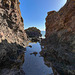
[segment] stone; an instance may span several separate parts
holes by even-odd
[[[7,41],[11,43],[15,43],[16,41],[16,43],[21,45],[22,47],[24,43],[25,46],[26,42],[25,41],[27,40],[27,36],[24,30],[24,28],[23,19],[22,19],[20,10],[19,5],[19,0],[1,0],[0,11],[0,37],[4,36]],[[1,38],[0,38],[0,40],[5,40]],[[12,8],[12,4],[14,7],[15,8]]]
[[[75,41],[74,43],[75,39],[75,20],[74,22],[75,18],[75,0],[67,0],[67,2],[58,12],[54,11],[52,11],[48,12],[48,16],[46,18],[46,39],[45,48],[46,49],[42,50],[41,55],[46,57],[49,61],[51,59],[48,59],[50,57],[54,59],[55,61],[55,63],[53,63],[53,61],[52,60],[53,65],[55,65],[53,64],[57,65],[56,67],[54,66],[56,68],[59,72],[61,75],[62,73],[60,73],[60,69],[59,71],[58,68],[59,67],[63,73],[64,74],[67,75],[74,75],[75,73],[75,60],[74,62],[75,58]],[[64,66],[65,64],[65,68]],[[70,67],[71,65],[71,69]]]
[[[32,48],[32,46],[30,44],[28,47]]]
[[[1,66],[8,66],[10,65],[8,64],[13,65],[12,62],[16,61],[19,55],[21,55],[21,53],[17,54],[18,50],[20,50],[20,48],[23,53],[23,49],[24,51],[27,44],[27,36],[24,30],[23,18],[22,18],[19,6],[20,2],[19,4],[19,0],[0,0],[0,68],[1,70]],[[5,75],[7,74],[2,74]]]
[[[34,53],[30,53],[30,55],[34,54],[35,56],[39,53],[35,52],[32,52]]]

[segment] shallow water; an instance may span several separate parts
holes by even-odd
[[[49,74],[53,75],[53,71],[51,67],[46,66],[44,60],[42,56],[41,58],[39,52],[41,51],[41,47],[40,43],[36,42],[38,43],[31,43],[29,44],[33,47],[32,48],[28,47],[27,46],[26,51],[24,59],[25,60],[22,66],[23,69],[25,73],[25,75],[51,75]],[[33,55],[29,54],[34,52],[35,52],[39,53],[37,55],[31,54]]]

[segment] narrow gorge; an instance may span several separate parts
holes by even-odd
[[[45,31],[46,31],[45,37],[43,39],[41,33],[42,31],[36,28],[37,27],[32,27],[24,30],[24,23],[23,19],[21,15],[19,4],[20,6],[20,4],[19,0],[0,0],[0,75],[75,75],[75,0],[67,0],[66,4],[58,11],[51,11],[47,13],[46,21],[45,25],[46,29]],[[36,37],[36,39],[34,38],[30,38],[32,37]],[[36,20],[39,19],[36,17]],[[41,24],[39,27],[41,28]],[[35,16],[38,14],[33,15]],[[40,19],[42,17],[41,15]],[[34,22],[34,23],[37,22],[37,21]],[[27,32],[28,34],[25,33]],[[37,3],[36,1],[35,3]],[[32,13],[34,13],[33,11]],[[35,30],[37,29],[37,31]]]

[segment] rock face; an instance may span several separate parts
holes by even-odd
[[[1,41],[6,39],[9,43],[15,43],[15,41],[18,45],[19,44],[23,46],[25,41],[27,40],[27,37],[24,31],[24,27],[22,26],[24,26],[23,21],[23,17],[22,19],[21,14],[19,6],[20,3],[19,0],[0,0],[0,43]]]
[[[46,19],[46,38],[48,38],[50,36],[52,36],[50,35],[57,32],[59,37],[61,37],[61,35],[66,33],[70,32],[74,33],[75,31],[75,20],[74,22],[75,18],[75,0],[68,0],[64,7],[59,10],[58,12],[54,11],[48,12],[48,15]]]
[[[45,53],[46,57],[48,55],[50,56],[51,55],[58,60],[59,63],[64,63],[61,65],[65,64],[65,68],[64,66],[61,67],[60,65],[61,70],[62,68],[62,72],[64,68],[64,72],[63,73],[71,74],[74,75],[75,73],[75,64],[74,66],[75,62],[75,20],[74,22],[75,18],[75,0],[68,0],[64,7],[61,8],[58,12],[54,11],[48,12],[48,15],[46,19],[46,41],[47,39],[46,44],[47,42],[46,47],[47,47],[46,50],[48,51],[44,51],[47,53]],[[57,65],[58,66],[59,68],[59,65]]]
[[[23,17],[22,19],[21,14],[19,6],[20,3],[19,0],[0,0],[0,66],[2,61],[3,63],[6,59],[6,61],[11,60],[14,58],[14,60],[16,60],[18,55],[17,54],[17,50],[18,50],[26,46],[27,37],[25,31],[24,30]],[[13,55],[16,55],[16,57],[14,56],[13,58]]]

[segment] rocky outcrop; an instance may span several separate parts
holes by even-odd
[[[27,29],[25,29],[26,34],[27,32],[28,38],[38,38],[42,36],[41,31],[35,27],[30,27]]]
[[[75,73],[75,64],[74,66],[75,62],[75,20],[74,22],[75,18],[75,0],[68,0],[66,4],[65,3],[64,7],[61,8],[58,12],[54,11],[48,12],[48,16],[46,18],[46,45],[45,43],[46,47],[44,50],[45,57],[46,55],[47,57],[51,56],[55,59],[56,59],[55,61],[59,62],[55,65],[57,65],[56,69],[61,68],[61,72],[62,70],[63,74],[68,75],[68,74],[70,75],[74,75]],[[57,64],[59,63],[63,66],[58,65]]]
[[[16,53],[18,52],[16,51],[22,48],[27,46],[26,45],[27,38],[26,34],[24,30],[23,17],[22,19],[21,14],[19,6],[20,3],[19,0],[0,0],[0,65],[2,60],[2,62],[3,62],[8,59],[9,60],[13,60],[11,59],[15,58],[16,61],[16,59],[17,58],[13,57],[13,54],[16,54],[16,55],[17,57],[18,55]]]
[[[52,34],[57,32],[59,37],[61,37],[62,34],[70,32],[74,33],[75,31],[74,26],[75,28],[75,20],[74,22],[75,16],[75,0],[68,0],[64,7],[59,10],[58,12],[54,11],[48,12],[48,15],[46,19],[46,38],[47,38]]]
[[[0,42],[5,39],[10,43],[15,43],[16,42],[18,44],[22,45],[22,46],[26,44],[24,44],[27,39],[27,37],[25,33],[24,34],[24,30],[23,17],[22,19],[21,14],[19,6],[20,3],[19,0],[0,0]]]

